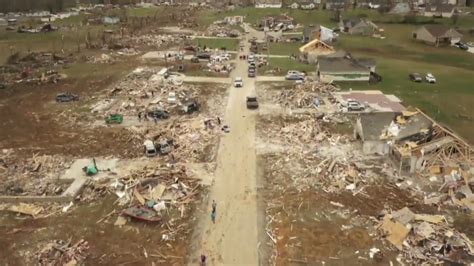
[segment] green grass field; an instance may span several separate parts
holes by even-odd
[[[205,46],[209,48],[216,49],[224,48],[229,51],[235,51],[238,49],[239,41],[238,39],[222,38],[216,39],[218,38],[207,39],[209,38],[196,38],[194,41],[195,44],[201,46],[199,47],[203,47]]]
[[[310,65],[301,63],[295,60],[294,60],[287,58],[270,58],[269,61],[270,65],[262,67],[257,70],[260,75],[264,75],[268,74],[268,71],[271,70],[279,69],[280,71],[276,73],[272,73],[275,75],[284,75],[290,70],[295,70],[309,72],[314,72],[315,70],[315,66]]]
[[[269,46],[269,53],[272,55],[284,55],[299,54],[299,49],[302,45],[302,43],[301,42],[291,43],[284,43],[280,42],[278,43],[270,43]]]

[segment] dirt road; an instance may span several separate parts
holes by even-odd
[[[243,78],[245,85],[241,88],[230,88],[229,99],[223,124],[230,126],[230,132],[222,136],[218,153],[216,174],[214,183],[211,188],[209,205],[206,211],[208,215],[203,220],[200,245],[201,253],[207,255],[209,259],[209,264],[214,265],[232,264],[237,265],[258,265],[257,215],[256,174],[255,129],[255,124],[257,111],[246,110],[246,97],[255,93],[255,79],[247,78],[247,65],[245,60],[238,60],[234,72],[230,75],[234,78],[238,76]],[[217,201],[217,212],[216,223],[213,224],[210,217],[212,200]],[[245,51],[249,52],[249,44],[245,40]]]

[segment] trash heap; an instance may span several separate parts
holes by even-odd
[[[397,211],[384,215],[379,227],[380,231],[387,241],[389,242],[401,252],[401,256],[397,259],[402,265],[401,259],[410,264],[418,265],[427,263],[430,265],[441,264],[445,262],[456,262],[469,263],[469,259],[464,262],[465,255],[474,256],[474,250],[472,242],[466,235],[449,226],[447,219],[441,215],[417,214],[413,213],[409,208],[406,207]]]
[[[35,254],[37,261],[35,264],[42,265],[72,265],[83,264],[89,253],[89,243],[82,239],[74,244],[72,244],[71,240],[66,241],[62,240],[55,240],[47,244],[39,251]]]

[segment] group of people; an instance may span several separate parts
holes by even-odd
[[[214,199],[212,202],[211,219],[214,224],[215,224],[216,214],[217,208],[217,204]],[[207,257],[205,255],[201,255],[200,260],[201,266],[205,266],[207,261]]]

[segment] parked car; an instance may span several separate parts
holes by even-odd
[[[469,46],[465,43],[459,42],[457,42],[453,45],[463,50],[468,50],[469,48]]]
[[[418,73],[411,73],[409,74],[409,78],[411,81],[418,82],[422,82],[422,78],[420,74]]]
[[[257,99],[257,97],[253,96],[249,96],[248,98],[247,96],[246,104],[248,109],[257,109],[259,106]]]
[[[305,76],[305,74],[301,72],[292,70],[288,71],[286,76],[285,77],[286,80],[304,80]]]
[[[243,81],[242,77],[236,77],[234,81],[234,85],[237,89],[239,87],[243,87]]]
[[[148,117],[152,118],[161,119],[168,119],[169,117],[169,113],[167,111],[158,109],[158,110],[149,111],[148,114],[147,112]]]
[[[56,96],[56,102],[66,102],[77,101],[79,100],[79,96],[68,92],[64,93],[61,93]]]
[[[197,58],[200,59],[210,59],[211,55],[210,53],[202,52],[198,52],[196,55]]]
[[[255,63],[255,55],[252,54],[248,56],[248,62],[249,64],[254,63]]]
[[[427,73],[425,79],[428,83],[436,83],[436,79],[432,73]]]
[[[350,111],[363,111],[365,110],[365,106],[357,101],[348,101],[347,106],[347,110]]]
[[[199,63],[199,58],[195,56],[196,57],[192,57],[191,60],[192,63]]]
[[[255,68],[249,68],[248,71],[248,77],[252,78],[256,76],[256,72]]]

